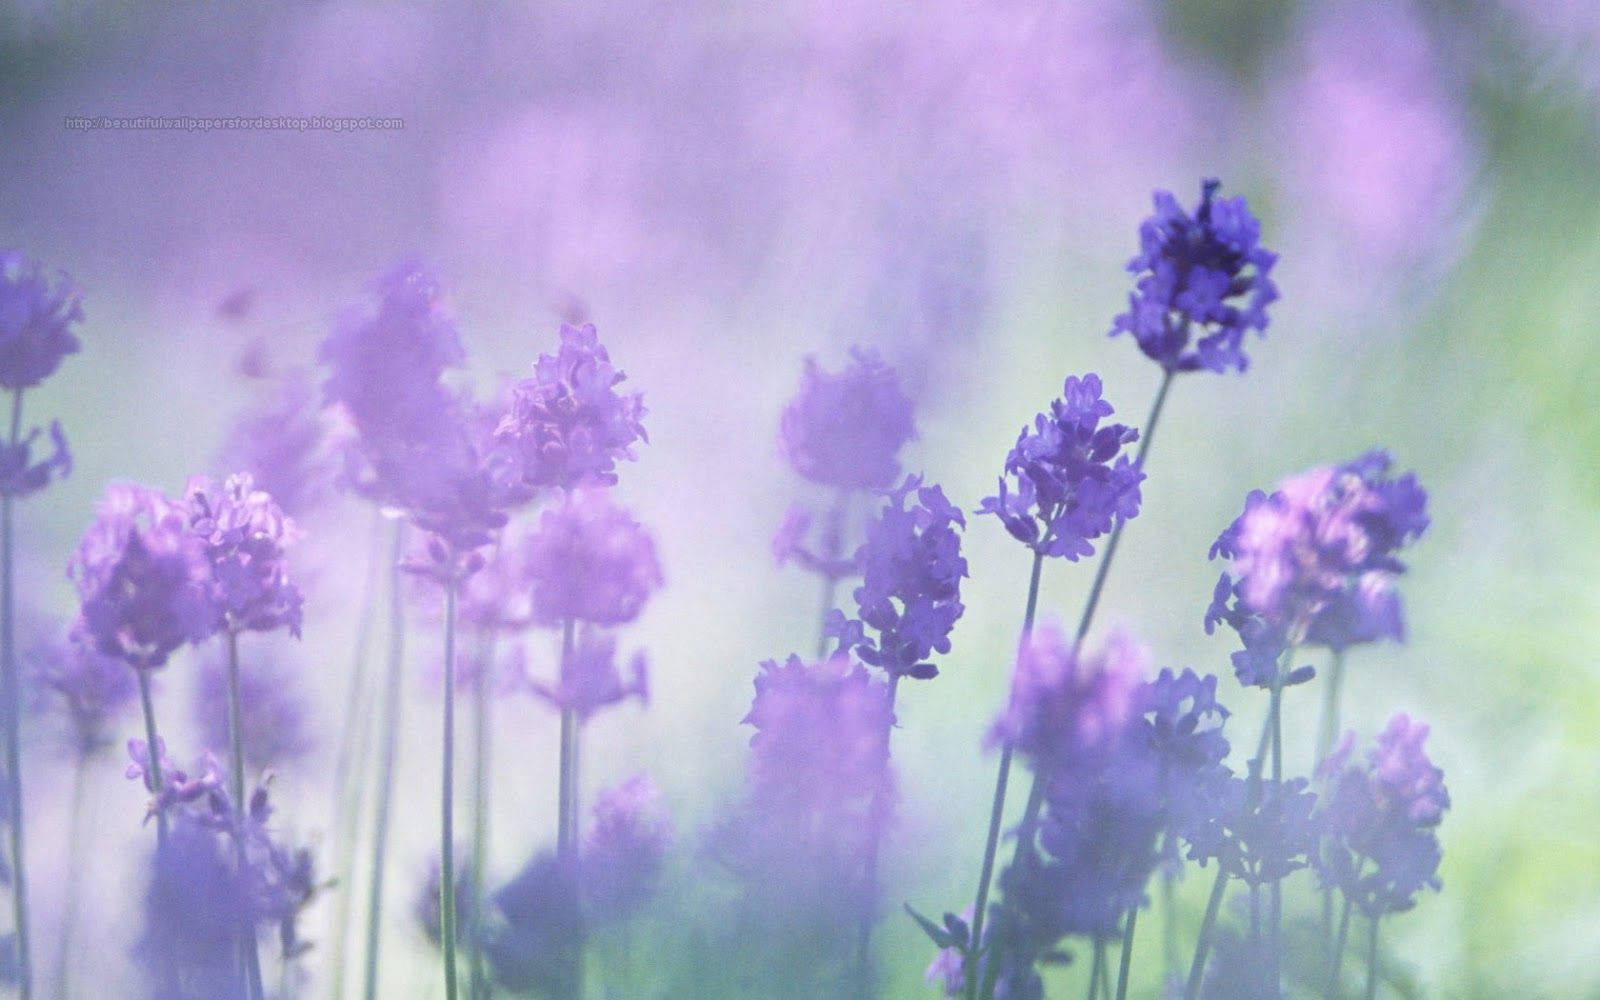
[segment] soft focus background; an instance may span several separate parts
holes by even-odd
[[[1127,625],[1167,664],[1226,673],[1230,642],[1199,627],[1216,571],[1205,550],[1253,487],[1384,444],[1430,488],[1434,521],[1403,584],[1411,643],[1361,651],[1352,663],[1345,720],[1366,738],[1397,708],[1427,717],[1455,805],[1443,824],[1445,892],[1386,925],[1385,936],[1420,996],[1600,996],[1600,770],[1594,735],[1600,725],[1600,406],[1600,12],[1585,0],[1337,4],[1211,0],[827,5],[627,3],[473,6],[330,3],[130,16],[127,5],[0,4],[0,240],[72,274],[85,292],[84,350],[28,402],[30,418],[61,417],[76,449],[76,474],[20,510],[22,602],[41,616],[72,613],[63,565],[108,478],[132,478],[177,492],[190,472],[214,471],[231,420],[285,372],[309,366],[334,317],[401,255],[433,261],[448,284],[480,385],[552,349],[562,317],[589,317],[648,404],[651,443],[624,473],[622,495],[658,535],[668,586],[624,638],[652,652],[654,701],[605,716],[589,732],[587,790],[648,768],[673,808],[678,843],[665,893],[596,980],[606,996],[697,996],[721,908],[701,837],[741,786],[749,729],[740,726],[757,662],[815,642],[815,581],[772,565],[768,541],[789,502],[812,495],[776,452],[776,420],[809,352],[836,366],[852,342],[879,345],[917,395],[919,436],[905,457],[969,510],[987,493],[1017,430],[1075,372],[1098,370],[1121,419],[1140,423],[1160,375],[1128,339],[1106,339],[1154,187],[1193,205],[1202,175],[1251,198],[1284,295],[1246,376],[1181,378],[1152,455],[1144,512],[1126,536],[1096,630]],[[1027,555],[989,518],[970,527],[968,609],[940,679],[904,687],[895,745],[904,809],[887,864],[888,905],[958,910],[971,896],[994,764],[979,744],[1003,693],[1026,583]],[[344,696],[369,521],[353,502],[307,520],[308,627],[300,650],[273,655],[306,707],[317,752],[279,770],[280,818],[314,843],[330,827],[330,754]],[[427,996],[435,961],[410,916],[436,836],[436,646],[412,642],[385,968],[386,995]],[[123,976],[144,794],[109,758],[93,779],[93,845],[82,982]],[[501,711],[492,869],[508,876],[554,829],[556,718],[531,701]],[[65,115],[399,116],[402,130],[189,132],[66,129]],[[41,737],[27,748],[43,970],[62,893],[64,795]],[[930,950],[910,922],[891,911],[879,935],[887,995],[919,997]],[[1045,574],[1045,613],[1076,615],[1093,566],[1057,564]],[[182,730],[196,658],[186,653],[164,672],[159,694]],[[1249,733],[1262,706],[1226,676],[1222,688]],[[1289,697],[1290,733],[1309,733],[1314,706]],[[1154,991],[1154,934],[1135,983]],[[527,655],[547,665],[555,652],[536,634]]]

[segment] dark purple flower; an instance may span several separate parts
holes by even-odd
[[[900,476],[899,449],[915,436],[912,414],[913,404],[902,388],[897,373],[870,348],[858,347],[851,349],[851,364],[838,373],[825,372],[813,357],[807,357],[799,391],[781,414],[779,446],[796,471],[813,482],[843,489],[884,489]]]
[[[1164,668],[1155,680],[1142,685],[1138,698],[1141,715],[1134,727],[1132,738],[1140,752],[1151,762],[1165,812],[1164,852],[1170,862],[1176,862],[1176,834],[1189,827],[1207,808],[1205,789],[1215,780],[1230,749],[1222,730],[1230,712],[1216,700],[1216,675],[1199,676],[1187,668],[1179,674]]]
[[[1307,790],[1306,779],[1295,779],[1279,783],[1219,773],[1208,776],[1204,794],[1208,801],[1204,815],[1196,818],[1183,833],[1190,843],[1189,858],[1203,864],[1214,858],[1233,877],[1253,886],[1275,882],[1308,865],[1315,851],[1316,829],[1311,816],[1317,797]]]
[[[863,661],[892,675],[931,678],[938,670],[928,659],[934,651],[944,654],[950,651],[949,634],[965,609],[960,600],[960,580],[967,575],[967,564],[961,553],[960,532],[966,521],[937,486],[923,487],[921,477],[909,475],[902,485],[888,494],[888,503],[867,530],[867,538],[853,560],[862,567],[863,583],[853,593],[859,609],[859,621],[846,623],[840,611],[830,616],[829,633],[840,639],[842,647],[851,647]],[[862,625],[878,633],[874,641],[862,636]],[[907,510],[906,498],[914,496],[915,504]]]
[[[646,413],[640,393],[619,393],[616,387],[627,378],[623,372],[614,368],[593,324],[561,325],[558,353],[540,355],[535,364],[533,377],[520,382],[513,388],[511,407],[495,431],[496,440],[511,447],[520,460],[520,479],[525,486],[571,488],[586,483],[615,484],[615,462],[634,459],[633,444],[648,439],[641,420]]]
[[[181,997],[233,1000],[240,995],[236,963],[240,927],[252,927],[262,916],[255,904],[248,873],[238,872],[230,848],[211,830],[190,820],[175,821],[165,847],[155,853],[144,900],[142,929],[136,951],[157,980],[174,973],[182,985]]]
[[[307,755],[317,745],[307,725],[308,704],[295,674],[299,669],[279,646],[268,653],[266,644],[255,644],[240,665],[240,732],[246,765],[251,772],[288,765]],[[205,745],[222,750],[230,747],[226,655],[215,649],[203,661],[194,692],[193,711],[197,729]]]
[[[541,854],[528,863],[521,872],[494,894],[491,900],[500,917],[484,949],[497,984],[514,993],[555,996],[569,996],[575,989],[570,977],[581,952],[581,909],[573,871],[550,854]]]
[[[1078,760],[1100,757],[1121,740],[1139,707],[1140,685],[1149,663],[1144,649],[1126,635],[1114,632],[1098,655],[1085,655],[1076,649],[1056,624],[1047,622],[1032,630],[1019,649],[1007,707],[993,725],[988,740],[993,744],[1008,743],[1044,769],[1055,770]]]
[[[65,355],[78,352],[81,344],[70,328],[83,318],[79,294],[64,274],[52,285],[37,263],[31,261],[19,250],[0,251],[0,388],[17,391],[36,386],[56,371]]]
[[[120,658],[139,669],[163,666],[170,654],[185,642],[199,642],[215,632],[222,617],[214,600],[210,566],[202,539],[190,529],[185,508],[152,489],[129,484],[111,484],[99,506],[97,515],[67,567],[82,600],[82,625],[100,652]]]
[[[1243,198],[1216,199],[1220,182],[1206,179],[1194,216],[1187,214],[1168,191],[1154,193],[1155,213],[1140,225],[1141,249],[1126,268],[1137,277],[1127,311],[1115,318],[1111,334],[1132,333],[1142,351],[1170,372],[1205,370],[1221,373],[1231,368],[1241,372],[1249,365],[1242,344],[1247,330],[1263,334],[1268,324],[1267,308],[1279,295],[1269,275],[1277,256],[1259,245],[1259,225]]]
[[[298,638],[303,618],[303,595],[289,577],[286,550],[300,537],[297,529],[271,496],[256,487],[249,473],[235,474],[219,485],[204,477],[192,477],[185,491],[190,527],[203,542],[211,571],[212,600],[221,613],[221,628],[229,632],[286,630]]]
[[[1436,830],[1451,802],[1440,771],[1423,751],[1429,727],[1400,713],[1392,717],[1362,766],[1349,764],[1354,739],[1348,733],[1336,751],[1319,767],[1319,775],[1330,782],[1328,801],[1317,817],[1324,841],[1317,865],[1324,882],[1339,886],[1349,900],[1370,917],[1411,909],[1420,890],[1441,888],[1436,872],[1442,856]]]
[[[552,627],[570,619],[608,626],[623,624],[637,617],[649,595],[663,584],[653,540],[647,530],[611,500],[606,489],[582,488],[570,492],[557,504],[542,512],[538,529],[526,539],[524,553],[533,582],[533,613],[536,622]]]
[[[574,711],[582,723],[602,708],[620,703],[630,697],[636,697],[643,703],[649,699],[647,659],[642,651],[636,651],[630,662],[629,678],[624,681],[616,661],[617,640],[614,636],[595,628],[586,627],[578,632],[570,655],[562,665],[560,679],[554,687],[537,681],[530,682],[533,692],[559,709]]]
[[[1426,495],[1411,473],[1394,479],[1384,478],[1392,461],[1387,453],[1375,450],[1343,465],[1318,467],[1285,480],[1272,495],[1252,491],[1241,516],[1217,539],[1210,554],[1231,559],[1231,570],[1221,576],[1206,615],[1207,633],[1225,621],[1243,636],[1252,661],[1267,659],[1274,646],[1317,644],[1340,650],[1358,642],[1404,638],[1403,620],[1393,581],[1406,569],[1396,553],[1427,529]]]
[[[120,659],[102,654],[94,646],[92,638],[81,628],[75,628],[63,639],[39,642],[34,650],[35,678],[39,686],[53,698],[59,699],[69,727],[75,752],[86,758],[111,745],[110,729],[114,721],[129,707],[136,696],[137,687],[135,676]]]
[[[1053,402],[1049,413],[1037,414],[1032,430],[1024,427],[1006,461],[997,496],[985,498],[978,513],[998,515],[1010,534],[1037,552],[1073,560],[1094,553],[1089,541],[1111,531],[1117,522],[1138,516],[1143,473],[1121,449],[1139,438],[1136,429],[1120,424],[1099,424],[1114,411],[1101,396],[1101,379],[1092,373],[1081,378],[1067,377],[1061,398]]]
[[[334,433],[325,412],[318,407],[315,390],[307,374],[296,370],[272,386],[269,394],[235,418],[219,450],[217,464],[222,469],[250,472],[258,486],[270,494],[289,515],[300,518],[318,506],[330,495],[339,470]]]
[[[623,918],[638,908],[653,890],[659,878],[671,837],[671,824],[657,787],[647,776],[640,774],[599,793],[592,809],[592,825],[586,839],[583,854],[585,896],[595,914],[608,919]]]
[[[37,427],[31,429],[13,446],[0,439],[0,495],[21,498],[43,489],[53,480],[63,478],[72,472],[72,459],[64,434],[58,421],[52,420],[49,426],[50,453],[34,461],[32,450],[41,433]]]

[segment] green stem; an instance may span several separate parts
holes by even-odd
[[[1138,912],[1138,906],[1129,909],[1123,936],[1122,947],[1115,1000],[1126,1000],[1132,961],[1133,946]]]
[[[447,1000],[455,1000],[457,992],[456,953],[456,906],[453,825],[454,781],[454,708],[455,674],[454,639],[458,582],[453,559],[451,573],[445,584],[444,657],[443,670],[443,713],[441,803],[441,869],[440,892],[441,935],[444,963],[445,991]]]
[[[1370,920],[1367,961],[1367,974],[1365,996],[1367,1000],[1375,1000],[1377,993],[1378,950],[1378,940],[1379,918],[1375,914]]]
[[[154,712],[149,669],[135,668],[138,681],[147,743],[147,771],[153,798],[158,800],[164,786],[159,749],[159,739]],[[172,953],[172,942],[168,937],[162,950],[163,959],[161,973],[168,995],[176,996],[178,988],[177,972]],[[156,812],[157,832],[157,844],[156,863],[159,870],[167,864],[168,820],[164,809],[158,808]]]
[[[470,949],[469,1000],[488,1000],[489,990],[482,949],[482,923],[485,877],[489,847],[487,807],[490,783],[491,703],[488,694],[488,683],[494,656],[495,634],[491,629],[484,629],[473,689],[474,729],[474,754],[473,845],[471,878],[472,906],[468,913],[467,939]]]
[[[982,931],[1002,823],[1011,764],[1014,751],[1011,743],[1008,739],[1003,745],[991,807],[991,811],[974,910],[967,966],[974,974],[966,976],[968,1000],[976,1000],[978,988],[977,962],[972,960],[983,948]],[[1025,643],[1032,631],[1035,618],[1044,554],[1034,551],[1021,637]]]
[[[90,858],[82,849],[82,818],[86,787],[87,755],[80,752],[74,759],[71,797],[70,801],[68,855],[63,922],[57,958],[56,983],[60,1000],[70,1000],[72,993],[70,978],[74,954],[73,945],[78,915],[78,900],[83,869],[90,863]]]
[[[573,894],[575,907],[581,906],[581,879],[578,854],[579,808],[579,760],[580,742],[579,721],[573,708],[563,708],[561,716],[557,855],[568,877],[569,891]],[[571,948],[571,967],[567,981],[570,998],[580,998],[583,993],[584,947],[581,921]],[[563,623],[561,662],[561,676],[564,681],[569,677],[574,653],[575,621],[569,617]]]
[[[371,734],[373,715],[367,673],[371,635],[376,615],[376,599],[382,548],[383,522],[382,511],[374,504],[371,541],[368,550],[354,650],[350,685],[347,693],[333,786],[336,801],[331,811],[337,815],[336,840],[339,862],[336,871],[340,880],[331,935],[331,1000],[342,1000],[345,991],[348,942],[355,887],[352,877],[360,835],[359,822],[368,782],[361,780]]]
[[[3,685],[7,796],[11,805],[10,846],[12,869],[12,893],[15,927],[17,989],[22,1000],[32,996],[32,979],[25,844],[24,802],[20,757],[21,706],[15,640],[14,548],[13,497],[7,492],[0,500],[0,647],[3,651],[3,666],[0,670],[0,681]],[[19,389],[13,392],[9,436],[10,448],[15,449],[19,441],[23,392]]]
[[[227,665],[227,718],[230,746],[233,797],[234,801],[233,832],[237,870],[241,878],[245,878],[248,869],[245,809],[245,770],[241,719],[238,633],[230,628],[225,630],[228,656]],[[238,948],[242,966],[246,976],[247,996],[255,1000],[262,1000],[264,994],[255,929],[252,924],[243,924],[239,929]]]
[[[379,762],[374,819],[373,850],[371,862],[366,930],[363,1000],[376,1000],[378,993],[378,978],[385,868],[394,769],[402,707],[401,686],[404,651],[404,598],[400,568],[405,546],[405,521],[397,520],[394,527],[389,578],[390,600],[390,628],[387,673],[385,681]]]
[[[821,552],[824,568],[822,584],[820,618],[816,654],[818,661],[827,655],[828,639],[826,631],[827,619],[835,604],[837,585],[840,578],[833,573],[831,567],[839,558],[843,548],[843,534],[848,494],[841,489],[826,516],[821,539]]]
[[[871,996],[872,976],[870,944],[878,895],[878,885],[880,861],[880,839],[884,826],[884,813],[888,806],[884,792],[881,788],[874,792],[871,807],[873,837],[867,848],[864,879],[865,893],[857,932],[857,976],[861,997]],[[889,679],[887,697],[889,717],[889,726],[883,734],[882,760],[886,767],[889,760],[895,702],[900,678],[898,674],[892,674]]]
[[[1349,897],[1344,898],[1338,929],[1331,956],[1325,995],[1328,1000],[1335,1000],[1349,927],[1351,921],[1352,909]]]
[[[1336,740],[1339,726],[1341,690],[1345,664],[1345,650],[1334,650],[1327,678],[1323,688],[1324,695],[1317,734],[1316,757],[1313,767],[1313,775],[1331,753]],[[1325,883],[1321,892],[1321,920],[1322,938],[1326,948],[1331,948],[1334,930],[1332,925],[1333,903],[1333,886]],[[1319,780],[1319,791],[1325,791],[1325,782]],[[1320,854],[1320,841],[1317,846]]]
[[[1281,978],[1282,879],[1274,879],[1270,885],[1269,968],[1273,994],[1277,995]],[[1282,692],[1282,669],[1279,677],[1272,690],[1271,716],[1272,738],[1272,780],[1279,807],[1282,808],[1282,728],[1281,724]]]
[[[1163,979],[1164,985],[1175,984],[1178,975],[1177,910],[1176,877],[1173,872],[1164,868],[1162,875],[1162,925]]]
[[[1226,871],[1218,860],[1218,869],[1197,938],[1196,948],[1191,964],[1184,994],[1185,1000],[1194,1000],[1198,997],[1203,978],[1206,960],[1214,931],[1228,876]]]
[[[1097,940],[1095,942],[1087,992],[1087,1000],[1099,1000],[1101,978],[1104,971],[1106,958],[1103,943]]]

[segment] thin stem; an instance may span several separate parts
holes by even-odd
[[[1318,729],[1316,747],[1316,759],[1313,765],[1314,775],[1331,752],[1339,730],[1341,689],[1345,665],[1345,650],[1337,649],[1333,654],[1323,691],[1324,695]],[[1325,883],[1321,893],[1321,921],[1322,937],[1326,947],[1332,948],[1333,886]],[[1320,842],[1316,845],[1320,854]]]
[[[1011,743],[1008,739],[1003,745],[992,802],[984,855],[973,914],[972,934],[969,941],[970,957],[975,956],[983,946],[982,931],[1003,818],[1010,769],[1014,751]],[[1034,551],[1021,636],[1025,643],[1032,631],[1036,613],[1044,554]],[[966,976],[968,1000],[976,1000],[978,993],[978,975]],[[975,971],[978,967],[976,962],[969,961],[967,966]]]
[[[833,567],[838,561],[844,545],[843,533],[848,494],[841,489],[826,516],[821,539],[821,552],[823,565],[820,618],[816,654],[819,660],[826,656],[828,640],[826,629],[827,620],[835,604],[837,585],[841,578],[833,572]]]
[[[1365,994],[1366,1000],[1375,1000],[1377,993],[1378,950],[1378,941],[1379,919],[1375,914],[1370,920],[1367,961],[1367,974]]]
[[[880,840],[883,830],[887,803],[883,788],[874,791],[871,807],[872,836],[867,849],[864,882],[865,890],[857,937],[857,977],[862,997],[870,996],[872,975],[870,942],[876,909],[881,847]],[[883,735],[882,760],[886,767],[890,757],[894,707],[900,678],[898,674],[890,674],[887,696],[889,723]]]
[[[397,520],[394,527],[389,578],[390,602],[390,628],[387,671],[384,691],[380,750],[366,931],[363,1000],[377,1000],[380,937],[387,842],[395,760],[401,716],[401,684],[404,655],[404,599],[400,569],[406,534],[404,520]]]
[[[1328,1000],[1335,1000],[1338,992],[1337,988],[1342,965],[1346,941],[1352,914],[1351,902],[1348,896],[1344,898],[1337,933],[1330,960],[1329,972],[1325,995]]]
[[[147,754],[147,770],[152,796],[159,797],[163,787],[158,735],[153,706],[149,670],[136,668],[136,675],[139,682],[141,705],[146,732]],[[157,808],[156,813],[158,850],[164,851],[168,837],[168,822],[164,810]]]
[[[351,878],[360,834],[359,823],[367,782],[361,779],[372,728],[371,698],[367,676],[370,644],[377,607],[377,593],[382,550],[383,520],[381,509],[374,504],[372,512],[373,521],[352,660],[352,668],[332,787],[337,798],[332,811],[338,815],[336,839],[339,861],[337,871],[341,883],[336,904],[331,936],[331,1000],[342,1000],[345,988],[348,942],[355,887]]]
[[[231,628],[225,630],[228,654],[227,667],[227,720],[230,744],[233,803],[233,834],[237,872],[241,878],[245,878],[248,866],[246,842],[245,799],[245,772],[241,718],[238,637],[238,633]],[[241,963],[246,976],[247,996],[259,1000],[265,996],[254,925],[242,923],[239,932],[238,946]]]
[[[3,666],[0,670],[0,681],[3,685],[7,796],[11,808],[10,837],[17,987],[22,1000],[32,996],[32,982],[25,844],[24,801],[20,759],[20,736],[21,714],[17,658],[15,646],[14,544],[13,497],[8,491],[0,500],[0,647],[3,651]],[[10,448],[15,449],[19,440],[23,392],[13,390],[9,437]]]
[[[561,715],[558,827],[558,858],[567,874],[575,908],[581,899],[581,879],[578,841],[580,724],[575,709],[563,708]],[[572,999],[583,995],[584,950],[583,933],[580,920],[571,949],[571,967],[567,981]],[[567,679],[573,667],[575,621],[569,617],[563,623],[561,662],[561,677]]]
[[[1138,911],[1138,906],[1129,909],[1123,938],[1116,993],[1116,1000],[1125,1000],[1131,971],[1133,947]]]
[[[1269,970],[1274,995],[1278,993],[1281,976],[1282,879],[1274,879],[1270,885]],[[1271,710],[1272,748],[1272,781],[1281,809],[1282,775],[1282,728],[1281,721],[1282,699],[1282,676],[1273,686]]]
[[[1173,872],[1164,868],[1162,875],[1162,926],[1163,976],[1164,988],[1176,982],[1178,974],[1177,914],[1176,877]]]
[[[82,850],[82,818],[86,786],[87,754],[79,753],[74,758],[69,818],[68,864],[67,869],[63,921],[57,957],[56,983],[59,997],[63,1000],[70,1000],[72,992],[70,983],[73,953],[73,943],[78,915],[78,900],[83,869],[90,863],[91,857]]]
[[[1199,994],[1205,968],[1205,964],[1228,877],[1219,860],[1217,873],[1197,938],[1196,948],[1190,968],[1184,995],[1186,1000],[1196,1000]]]
[[[1106,960],[1105,952],[1102,941],[1096,940],[1094,947],[1087,992],[1087,1000],[1098,1000],[1100,991],[1100,984]]]
[[[494,657],[495,633],[490,629],[484,629],[473,689],[474,730],[473,799],[473,845],[471,879],[472,899],[467,918],[467,939],[470,951],[469,996],[472,1000],[487,1000],[489,990],[482,950],[482,922],[485,876],[489,846],[487,807],[490,782],[491,702],[488,696],[488,680]]]
[[[454,781],[454,760],[455,624],[458,581],[453,569],[445,584],[443,723],[441,798],[441,861],[440,902],[441,934],[444,962],[445,992],[447,1000],[455,1000],[457,992],[456,957],[456,906],[453,825]]]

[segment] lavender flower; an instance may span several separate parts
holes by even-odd
[[[82,346],[70,328],[83,318],[79,294],[64,275],[52,285],[37,263],[31,261],[19,250],[0,251],[0,387],[16,392],[36,386],[55,372],[66,355],[76,353]]]
[[[429,942],[437,947],[442,943],[441,890],[442,867],[437,857],[429,862],[428,871],[418,891],[413,907],[413,913]],[[471,923],[469,917],[475,907],[471,874],[472,869],[470,858],[458,858],[454,867],[456,875],[454,896],[456,915],[454,926],[458,945],[468,943]]]
[[[1318,815],[1318,824],[1325,838],[1317,869],[1325,883],[1335,885],[1370,918],[1410,909],[1422,888],[1440,889],[1437,871],[1442,851],[1435,831],[1450,803],[1442,771],[1431,763],[1423,747],[1430,728],[1400,712],[1390,719],[1363,767],[1349,764],[1354,738],[1349,734],[1318,770],[1331,783],[1328,802]]]
[[[814,516],[804,505],[796,504],[789,508],[771,542],[771,548],[776,564],[780,567],[792,562],[808,571],[833,580],[841,579],[858,574],[862,570],[854,552],[850,556],[830,555],[840,547],[840,517],[831,516],[824,522],[820,546],[813,548],[806,540],[812,532]]]
[[[633,695],[646,704],[649,694],[647,661],[643,651],[634,653],[630,665],[630,678],[625,682],[616,664],[617,639],[612,635],[590,627],[579,631],[570,654],[563,665],[560,681],[554,687],[535,681],[530,683],[533,691],[561,711],[574,710],[580,722],[585,722],[599,709],[622,702]]]
[[[71,559],[68,569],[82,600],[82,625],[101,653],[117,657],[142,670],[160,667],[180,644],[203,640],[217,630],[221,615],[216,603],[205,545],[189,528],[184,508],[154,490],[130,484],[112,484],[100,504],[96,518]]]
[[[1138,516],[1143,471],[1119,451],[1139,438],[1136,429],[1120,424],[1099,425],[1114,409],[1101,398],[1101,379],[1092,373],[1081,378],[1067,377],[1061,398],[1053,402],[1049,413],[1037,414],[1032,432],[1025,426],[1006,461],[997,496],[985,498],[978,513],[997,515],[1011,535],[1042,555],[1064,557],[1072,561],[1095,552],[1089,541],[1111,531],[1117,522]],[[1015,487],[1008,487],[1007,477],[1015,477]]]
[[[291,764],[309,754],[316,744],[307,724],[308,704],[284,652],[280,649],[271,658],[253,657],[239,664],[240,732],[244,760],[251,772]],[[228,727],[228,685],[225,655],[215,654],[204,659],[194,692],[193,713],[197,731],[203,735],[205,745],[219,748],[231,745]]]
[[[1242,348],[1246,331],[1264,332],[1268,324],[1267,307],[1279,294],[1269,275],[1277,256],[1259,246],[1259,225],[1243,198],[1215,199],[1220,181],[1203,181],[1201,200],[1191,218],[1168,191],[1155,192],[1155,213],[1140,225],[1141,251],[1129,262],[1127,270],[1138,277],[1127,311],[1115,318],[1110,335],[1131,332],[1143,352],[1169,372],[1245,370],[1249,360]]]
[[[615,462],[635,459],[632,447],[636,441],[649,441],[641,421],[646,412],[640,393],[619,393],[616,388],[627,376],[613,367],[592,323],[577,326],[562,324],[557,354],[542,354],[535,363],[534,376],[515,385],[510,409],[495,431],[496,440],[511,447],[520,458],[522,483],[531,487],[571,488],[584,483],[615,484]]]
[[[247,473],[232,475],[220,486],[202,476],[191,479],[185,492],[191,528],[204,543],[211,574],[212,600],[221,613],[221,628],[230,632],[287,630],[298,638],[303,616],[303,597],[298,587],[289,578],[286,550],[298,537],[298,530],[269,494],[254,487],[253,477]]]
[[[603,488],[578,488],[541,514],[539,529],[526,540],[524,555],[533,581],[533,612],[535,621],[549,627],[571,619],[609,626],[623,624],[636,618],[650,594],[663,583],[653,540],[648,532],[624,510],[614,504]]]
[[[1230,749],[1222,730],[1230,712],[1216,700],[1217,677],[1211,674],[1202,678],[1187,668],[1179,674],[1164,668],[1155,680],[1142,685],[1138,698],[1141,713],[1132,733],[1138,752],[1152,763],[1165,814],[1164,854],[1174,870],[1177,866],[1177,835],[1205,817],[1208,806],[1207,789],[1214,786],[1225,770],[1222,764]]]
[[[863,584],[854,591],[861,618],[848,622],[838,610],[831,612],[827,630],[868,664],[884,669],[890,675],[930,679],[939,671],[927,658],[934,652],[949,653],[949,633],[965,609],[960,600],[960,580],[967,575],[967,563],[960,553],[960,530],[966,521],[937,486],[923,487],[921,477],[909,475],[901,486],[888,494],[888,501],[876,521],[867,528],[867,539],[855,555],[855,562],[863,568]],[[875,640],[865,638],[864,627],[878,632]],[[915,494],[916,504],[908,510],[905,501]]]
[[[607,919],[619,919],[635,911],[649,895],[659,878],[671,836],[671,824],[656,785],[642,773],[599,793],[592,808],[593,821],[583,851],[585,875],[583,890],[594,914]]]
[[[1411,473],[1395,479],[1384,478],[1392,460],[1386,452],[1372,451],[1344,465],[1318,467],[1285,480],[1272,495],[1252,491],[1241,516],[1216,540],[1210,555],[1232,559],[1231,572],[1221,574],[1205,619],[1208,634],[1222,621],[1238,631],[1247,649],[1234,660],[1244,683],[1271,683],[1273,661],[1287,645],[1316,644],[1339,650],[1360,642],[1404,638],[1404,624],[1393,581],[1406,569],[1396,553],[1427,528],[1426,495]]]
[[[33,447],[41,431],[36,427],[31,429],[13,445],[0,439],[0,495],[16,498],[25,497],[46,487],[52,481],[69,475],[72,469],[72,460],[63,430],[57,420],[49,424],[50,453],[34,461]]]
[[[1229,875],[1254,887],[1275,882],[1308,865],[1315,851],[1316,828],[1311,819],[1316,796],[1307,790],[1307,780],[1299,778],[1279,783],[1223,774],[1214,776],[1205,791],[1209,801],[1206,814],[1184,832],[1191,845],[1187,857],[1202,864],[1214,858]]]
[[[179,996],[220,1000],[237,997],[239,990],[235,961],[241,927],[253,926],[262,916],[250,887],[250,873],[238,871],[228,849],[212,831],[196,822],[185,820],[174,823],[165,848],[155,853],[144,898],[143,926],[136,952],[158,979],[166,969],[174,972],[182,986]]]
[[[323,412],[317,406],[316,394],[308,376],[303,371],[293,371],[272,388],[272,393],[235,418],[218,453],[218,463],[222,468],[246,471],[290,516],[301,517],[318,507],[330,494],[338,472],[333,431]]]
[[[495,893],[491,901],[502,919],[484,949],[496,981],[510,992],[549,996],[570,996],[574,987],[571,977],[581,945],[581,915],[574,872],[551,854],[541,854],[528,863],[519,874]]]
[[[783,411],[780,424],[780,445],[786,458],[800,475],[814,482],[843,489],[883,489],[899,478],[898,452],[915,434],[912,417],[913,404],[902,389],[897,373],[868,347],[852,348],[850,365],[836,374],[823,371],[815,358],[807,357],[798,393]]]
[[[74,628],[64,639],[39,643],[34,650],[35,678],[40,688],[59,701],[67,721],[74,751],[83,758],[94,755],[112,744],[110,730],[113,723],[131,704],[136,695],[135,678],[124,663],[95,649],[92,638],[81,628]]]
[[[1114,633],[1099,654],[1085,657],[1068,641],[1058,625],[1047,622],[1032,630],[1023,641],[1017,657],[1008,705],[989,732],[990,744],[1009,743],[1047,773],[1078,766],[1078,762],[1099,759],[1121,740],[1139,704],[1139,685],[1147,667],[1147,656],[1143,648],[1123,633]]]

